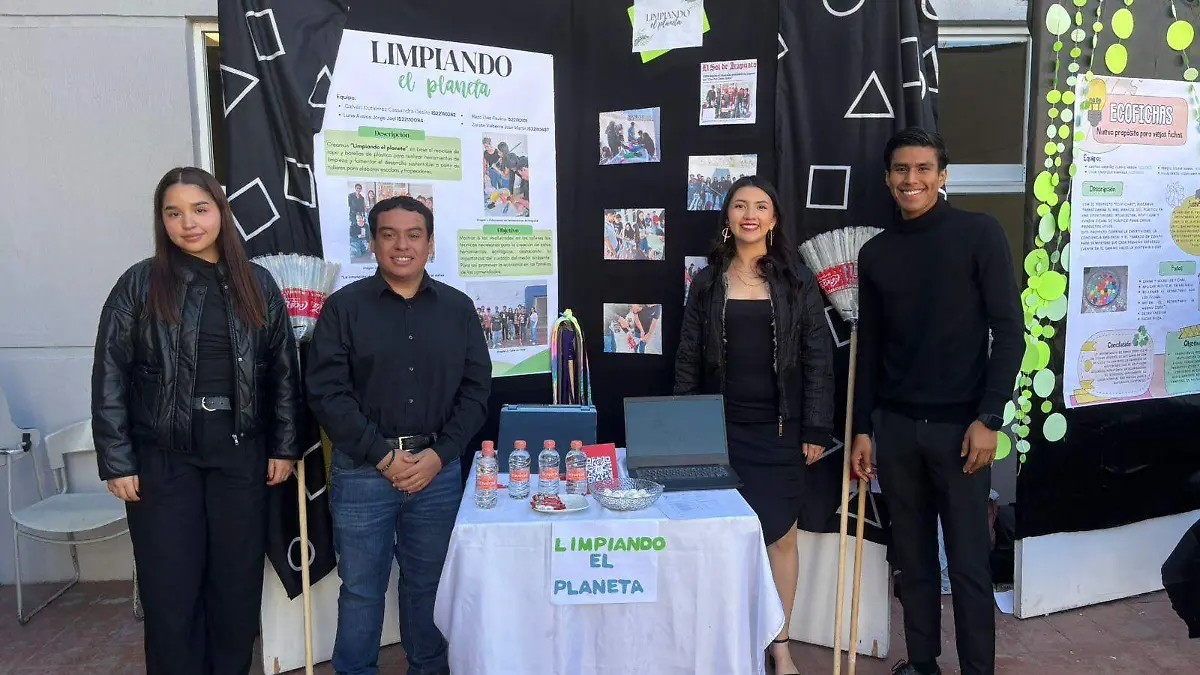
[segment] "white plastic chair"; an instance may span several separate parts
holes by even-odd
[[[128,534],[128,527],[109,535],[87,537],[86,533],[123,522],[126,518],[124,504],[108,492],[70,492],[66,472],[65,455],[81,452],[95,452],[90,419],[45,436],[45,445],[49,464],[55,480],[55,494],[46,497],[43,488],[35,449],[37,430],[19,430],[12,421],[3,393],[0,389],[0,452],[6,456],[9,510],[13,523],[14,549],[18,620],[23,625],[79,581],[80,573],[77,546],[106,541]],[[27,615],[23,611],[22,572],[19,541],[23,537],[45,543],[69,546],[74,570],[74,577],[47,600]],[[13,504],[12,463],[28,455],[33,455],[40,501],[18,509]],[[135,618],[143,619],[135,565],[133,583],[133,601]]]

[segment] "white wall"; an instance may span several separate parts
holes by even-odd
[[[100,306],[120,272],[152,252],[152,191],[166,169],[200,161],[194,131],[195,91],[191,20],[215,18],[217,0],[0,0],[0,205],[0,249],[5,263],[0,266],[0,379],[17,424],[50,432],[89,416],[91,353]],[[127,537],[79,549],[84,579],[129,579],[131,550]],[[70,560],[66,550],[23,540],[22,551],[27,580],[60,580],[70,577]],[[37,498],[32,464],[28,458],[15,464],[15,503],[22,506]],[[0,584],[12,583],[14,575],[9,519],[0,515]],[[68,466],[81,488],[102,490],[94,462],[80,461]]]

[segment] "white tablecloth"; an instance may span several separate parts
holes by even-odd
[[[460,508],[437,594],[435,622],[448,640],[451,672],[467,675],[744,675],[764,673],[764,650],[783,626],[783,610],[773,583],[757,516],[734,490],[731,516],[669,521],[656,506],[633,513],[611,512],[593,501],[586,511],[568,514],[541,514],[530,510],[528,499],[513,500],[501,489],[496,508],[485,510],[475,507],[473,472]],[[591,520],[654,519],[672,544],[660,557],[657,603],[556,606],[550,602],[550,546],[552,523],[559,519]]]

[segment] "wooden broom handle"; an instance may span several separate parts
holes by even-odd
[[[302,587],[304,618],[305,675],[313,675],[314,670],[312,640],[312,614],[310,588],[309,540],[308,533],[305,459],[303,455],[297,463],[296,471],[298,508],[300,532],[300,540],[302,556],[301,563]]]
[[[857,521],[855,545],[854,574],[852,589],[851,621],[850,631],[848,661],[848,675],[855,675],[856,668],[857,645],[859,621],[859,604],[861,592],[861,582],[862,576],[866,497],[870,489],[870,481],[859,480],[859,487],[857,505]]]
[[[839,548],[837,570],[836,599],[834,635],[834,675],[840,675],[841,663],[843,611],[845,590],[845,562],[846,558],[849,503],[850,464],[853,436],[853,414],[858,336],[858,323],[854,320],[851,332],[846,406],[845,415],[841,502],[839,532]]]

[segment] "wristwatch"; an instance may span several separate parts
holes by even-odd
[[[981,415],[977,418],[984,426],[993,431],[999,431],[1003,426],[1003,418],[998,415],[985,413]]]

